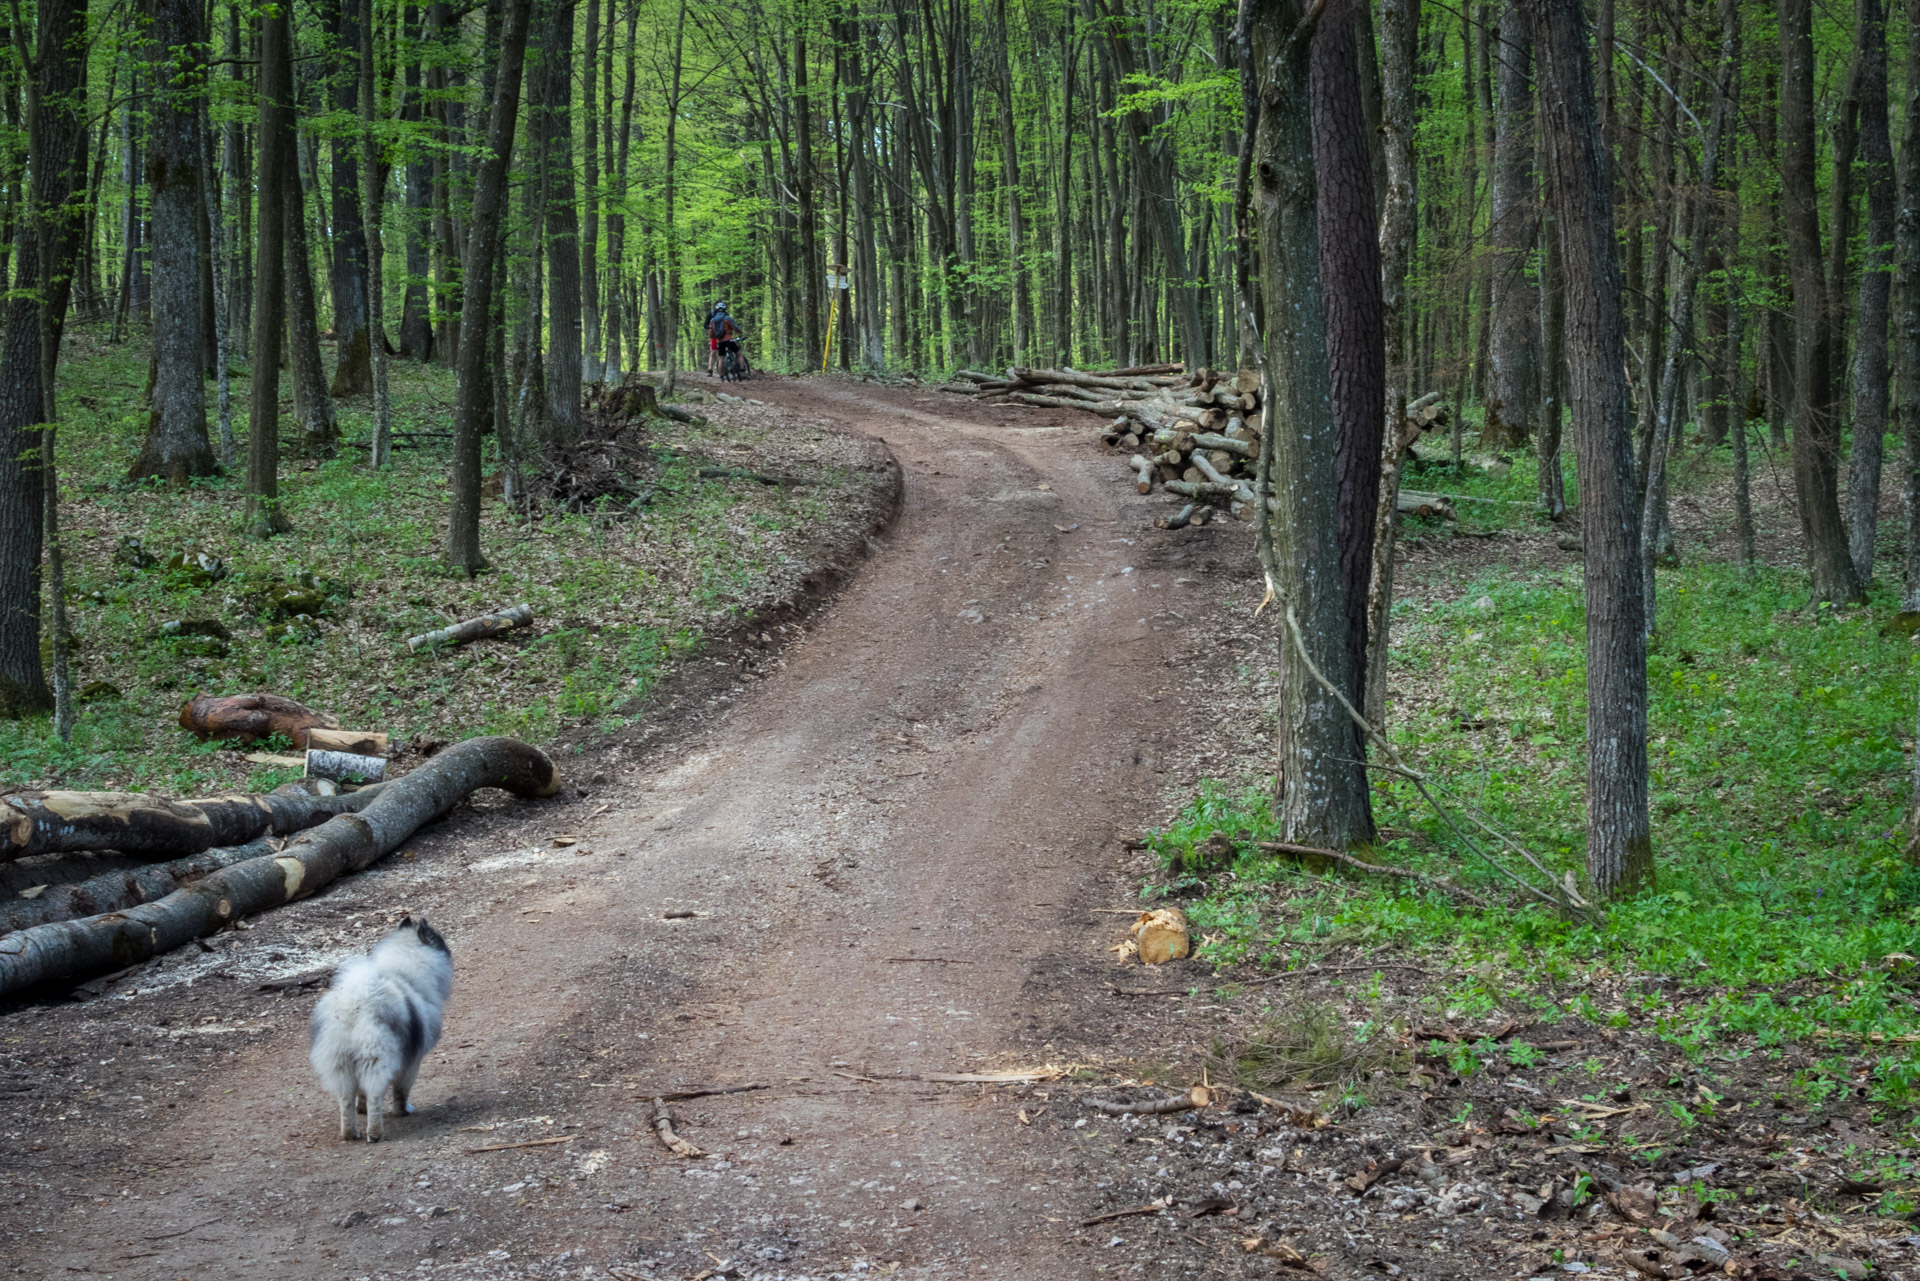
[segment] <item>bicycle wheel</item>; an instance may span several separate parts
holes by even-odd
[[[737,351],[729,347],[722,352],[722,381],[739,381],[740,376],[739,367],[739,357]]]

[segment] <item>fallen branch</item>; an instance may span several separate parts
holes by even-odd
[[[1257,848],[1302,857],[1320,857],[1363,873],[1411,880],[1482,908],[1488,906],[1485,900],[1462,888],[1445,881],[1406,869],[1366,862],[1347,854],[1333,850],[1281,842],[1259,842]]]
[[[661,1096],[654,1099],[655,1107],[653,1121],[653,1127],[664,1146],[677,1155],[687,1158],[704,1157],[705,1152],[675,1133],[665,1097]]]
[[[1079,1101],[1090,1109],[1112,1116],[1133,1115],[1169,1115],[1194,1110],[1199,1106],[1190,1095],[1183,1094],[1143,1103],[1117,1103],[1085,1097]]]
[[[1123,1218],[1152,1214],[1156,1214],[1168,1208],[1168,1204],[1153,1203],[1149,1205],[1105,1213],[1080,1221],[1079,1226],[1083,1228]]]
[[[765,1083],[751,1083],[736,1086],[699,1088],[661,1093],[645,1093],[633,1096],[638,1099],[650,1099],[656,1103],[688,1100],[697,1098],[735,1094],[763,1090],[769,1088]]]
[[[580,1136],[573,1134],[508,1143],[490,1144],[466,1148],[467,1153],[480,1153],[564,1144],[574,1141]]]
[[[9,796],[0,810],[0,862],[43,854],[105,849],[137,855],[185,856],[217,847],[238,845],[268,835],[288,835],[366,807],[380,794],[372,787],[350,795],[320,796],[291,784],[266,794],[180,800],[137,793],[52,791]]]
[[[498,787],[524,797],[549,796],[560,788],[560,775],[545,754],[512,738],[474,738],[447,749],[405,776],[385,785],[360,813],[342,813],[291,840],[277,855],[256,857],[217,871],[158,900],[129,910],[41,925],[0,937],[0,996],[47,982],[82,979],[157,955],[244,918],[312,894],[345,873],[362,870],[403,843],[421,826],[443,815],[478,787]]]
[[[517,628],[532,625],[533,611],[530,604],[522,603],[504,610],[484,615],[450,626],[409,638],[406,643],[410,651],[416,651],[423,647],[444,645],[453,646],[492,636]]]

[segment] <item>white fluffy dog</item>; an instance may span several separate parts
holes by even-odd
[[[311,1061],[325,1088],[338,1100],[341,1140],[359,1138],[357,1111],[363,1106],[367,1114],[367,1142],[379,1141],[383,1132],[381,1105],[391,1087],[396,1115],[414,1111],[408,1099],[421,1063],[440,1037],[444,1006],[450,991],[453,964],[446,942],[425,920],[415,922],[409,915],[367,955],[347,961],[335,972],[330,990],[317,1003],[310,1022]]]

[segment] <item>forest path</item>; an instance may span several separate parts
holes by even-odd
[[[423,1070],[414,1117],[390,1120],[386,1143],[342,1144],[305,1060],[304,1020],[313,998],[264,997],[262,1034],[203,1067],[140,1083],[97,1160],[53,1133],[30,1195],[0,1209],[0,1253],[29,1274],[160,1277],[593,1276],[688,1278],[725,1259],[755,1277],[819,1277],[865,1263],[903,1275],[1059,1278],[1096,1270],[1068,1238],[1098,1199],[1074,1130],[1026,1126],[1016,1112],[1063,1106],[990,1090],[885,1078],[1036,1064],[1100,1042],[1099,959],[1121,882],[1118,836],[1138,829],[1159,792],[1143,704],[1180,628],[1154,626],[1156,609],[1200,613],[1204,588],[1136,564],[1147,507],[1078,419],[838,382],[761,379],[744,392],[885,439],[905,471],[902,511],[881,546],[768,675],[666,758],[624,769],[560,815],[510,806],[422,837],[471,858],[459,878],[394,879],[366,911],[426,910],[447,932],[458,966],[445,1037]],[[666,1154],[650,1129],[652,1090],[748,1082],[770,1088],[676,1105],[680,1133],[713,1155],[693,1162]],[[298,931],[297,913],[328,912],[328,894],[262,919]],[[565,1135],[573,1140],[479,1154],[476,1145]],[[550,849],[556,832],[579,833],[592,856]],[[378,868],[346,894],[379,891]]]

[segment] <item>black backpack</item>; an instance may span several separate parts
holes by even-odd
[[[710,336],[716,340],[724,340],[727,336],[727,329],[732,323],[731,317],[726,312],[719,312],[709,322]]]

